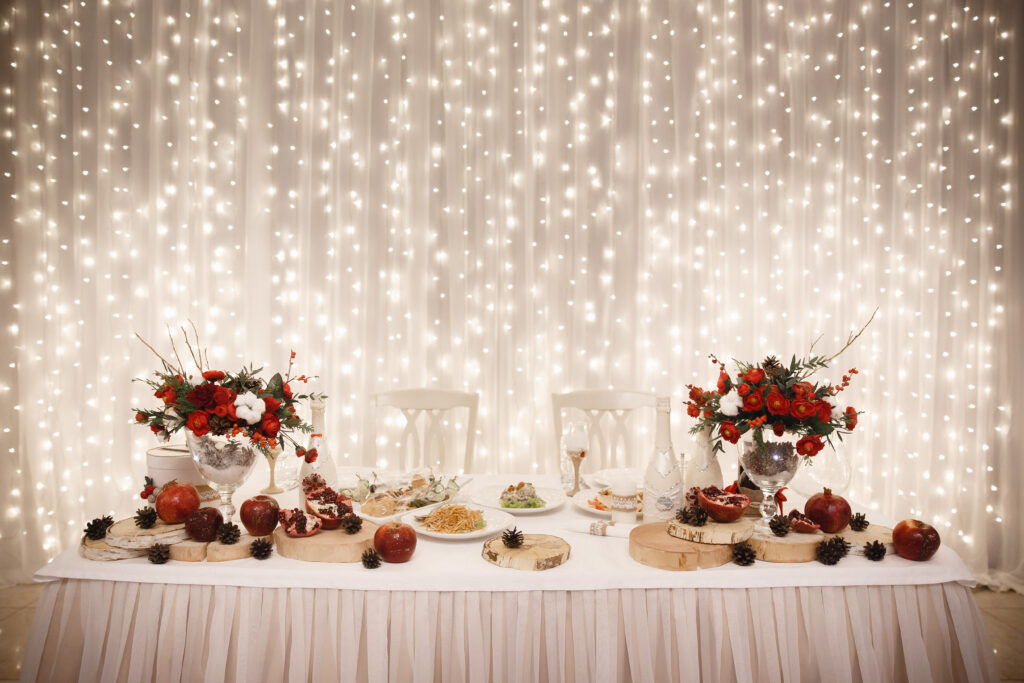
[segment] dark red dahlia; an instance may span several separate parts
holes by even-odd
[[[218,387],[213,384],[201,384],[192,389],[187,396],[188,401],[197,407],[203,409],[213,409],[217,404],[214,398],[214,395]]]

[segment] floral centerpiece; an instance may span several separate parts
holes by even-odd
[[[293,376],[295,352],[291,352],[286,374],[276,373],[267,380],[259,376],[263,368],[244,367],[235,373],[212,368],[199,344],[185,333],[185,343],[198,372],[195,376],[186,370],[171,339],[177,364],[161,356],[148,342],[138,338],[160,358],[163,367],[150,378],[139,379],[151,387],[161,404],[151,409],[135,409],[135,423],[147,426],[162,442],[184,428],[188,447],[201,474],[208,479],[221,494],[222,508],[229,519],[235,510],[230,502],[231,493],[251,472],[257,450],[269,459],[273,474],[273,459],[287,443],[293,445],[299,455],[305,454],[303,447],[295,440],[294,433],[311,433],[312,427],[298,416],[295,405],[300,401],[315,398],[315,394],[297,393],[291,388],[294,383],[307,383],[311,378],[304,375]]]
[[[723,452],[723,441],[736,444],[745,438],[740,457],[740,465],[765,496],[760,509],[765,524],[777,513],[776,494],[794,477],[801,460],[809,465],[826,444],[835,449],[834,439],[840,441],[856,427],[860,413],[852,406],[843,407],[838,398],[858,372],[855,367],[848,369],[839,382],[813,381],[813,376],[824,369],[859,337],[874,318],[873,313],[870,320],[855,334],[850,335],[845,346],[832,356],[813,355],[813,344],[807,357],[793,357],[787,367],[772,355],[757,364],[734,360],[735,373],[731,374],[717,356],[709,356],[719,371],[717,385],[711,390],[688,384],[687,414],[697,421],[690,431],[694,434],[704,431],[712,441],[713,452]]]

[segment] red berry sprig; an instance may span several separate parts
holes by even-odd
[[[140,494],[141,499],[146,500],[152,495],[155,490],[155,485],[154,480],[150,477],[146,475],[144,482],[144,487]]]

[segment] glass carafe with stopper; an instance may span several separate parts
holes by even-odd
[[[312,416],[312,432],[308,443],[306,455],[299,474],[300,482],[313,473],[319,474],[326,481],[329,486],[335,486],[337,479],[337,471],[328,439],[325,433],[325,418],[326,398],[316,398],[310,401]],[[305,506],[305,495],[300,485],[299,492],[300,506]],[[310,455],[315,450],[316,456],[314,460],[310,461]]]

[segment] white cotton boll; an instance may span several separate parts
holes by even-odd
[[[237,396],[234,403],[236,407],[236,414],[239,418],[243,419],[250,425],[260,421],[262,416],[265,411],[265,402],[257,397],[254,393],[247,392]]]
[[[832,407],[832,415],[834,416],[844,414],[845,406],[838,398],[838,396],[827,395],[822,399]]]
[[[727,416],[736,416],[742,404],[742,397],[740,397],[736,391],[732,391],[721,398],[719,405],[720,411]]]

